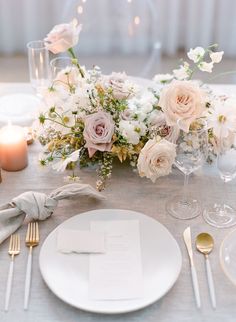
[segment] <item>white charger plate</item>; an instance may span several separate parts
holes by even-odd
[[[130,312],[143,308],[153,303],[161,298],[169,291],[176,281],[179,275],[182,264],[182,256],[178,245],[175,239],[165,227],[157,221],[143,214],[129,210],[109,209],[100,209],[77,215],[64,222],[55,229],[46,239],[40,250],[39,263],[41,273],[46,283],[53,293],[63,301],[77,308],[88,311],[97,313],[114,314]],[[57,251],[56,245],[57,231],[60,228],[71,228],[81,230],[90,229],[90,222],[102,220],[133,220],[131,219],[140,220],[140,232],[141,250],[144,279],[144,295],[141,299],[123,300],[94,300],[90,299],[88,293],[89,273],[89,255],[83,254],[63,254]]]

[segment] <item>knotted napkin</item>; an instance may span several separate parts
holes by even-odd
[[[0,207],[0,243],[1,243],[21,226],[26,216],[31,220],[44,220],[51,216],[54,210],[57,206],[59,200],[64,199],[68,199],[77,197],[81,196],[85,196],[92,197],[98,199],[104,199],[104,196],[103,196],[88,184],[84,184],[72,183],[74,184],[69,184],[52,191],[48,196],[46,194],[32,191],[25,192],[21,194],[10,202],[1,206]]]

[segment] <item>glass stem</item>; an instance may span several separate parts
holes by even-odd
[[[224,198],[225,196],[224,200],[228,200],[227,199],[227,185],[225,179],[223,179],[223,184]],[[222,208],[224,212],[225,210],[225,205],[226,207],[225,201],[222,202]]]
[[[182,201],[185,202],[187,201],[188,192],[188,188],[189,174],[185,174],[184,179],[184,183],[183,192]]]

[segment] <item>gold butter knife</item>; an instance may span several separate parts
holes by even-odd
[[[183,235],[184,241],[187,249],[190,261],[191,271],[193,287],[196,303],[197,307],[200,308],[201,306],[200,294],[199,289],[199,285],[196,270],[194,265],[193,256],[192,245],[191,236],[191,232],[190,227],[188,227],[184,230]]]

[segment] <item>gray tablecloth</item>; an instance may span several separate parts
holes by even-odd
[[[170,322],[199,321],[232,322],[236,320],[236,289],[228,280],[221,269],[219,257],[219,250],[222,240],[232,229],[216,229],[206,224],[202,217],[187,221],[179,221],[166,214],[165,207],[166,202],[171,195],[178,193],[183,184],[183,175],[176,169],[167,177],[161,178],[154,184],[148,180],[142,179],[127,166],[121,166],[117,163],[114,167],[113,174],[110,184],[104,193],[107,197],[106,201],[98,202],[85,199],[81,201],[61,201],[54,215],[47,221],[40,223],[41,245],[49,233],[58,225],[75,214],[94,209],[103,208],[115,208],[136,210],[154,218],[166,226],[176,239],[181,249],[183,257],[183,267],[178,281],[165,297],[149,307],[133,313],[113,316],[109,315],[100,315],[84,312],[71,307],[60,300],[48,289],[41,276],[38,263],[38,257],[41,246],[34,248],[32,284],[29,311],[23,311],[24,282],[28,251],[23,242],[25,237],[27,225],[25,224],[19,231],[22,242],[21,253],[16,259],[12,294],[9,313],[3,312],[6,283],[10,259],[7,253],[8,247],[8,240],[0,246],[0,322],[47,322],[66,321],[99,322],[97,321],[112,322],[118,321],[127,322]],[[0,203],[4,203],[24,191],[33,190],[46,193],[64,184],[63,179],[64,175],[58,174],[47,168],[41,168],[38,163],[38,155],[40,148],[38,144],[34,144],[29,149],[29,166],[24,170],[16,173],[2,172],[3,181],[0,185]],[[182,236],[183,230],[189,225],[191,226],[193,238],[200,232],[206,231],[211,233],[215,240],[215,247],[213,252],[210,256],[215,283],[217,300],[217,308],[214,312],[211,306],[206,280],[204,257],[195,250],[194,255],[199,280],[202,303],[201,310],[196,309],[193,293],[188,259]],[[223,184],[217,176],[214,167],[207,167],[190,177],[189,188],[192,194],[202,200],[203,204],[210,201],[226,199],[236,206],[235,194],[236,190],[235,180],[228,184],[226,191],[222,189]],[[83,181],[95,186],[96,174],[93,169],[85,169],[79,173]]]

